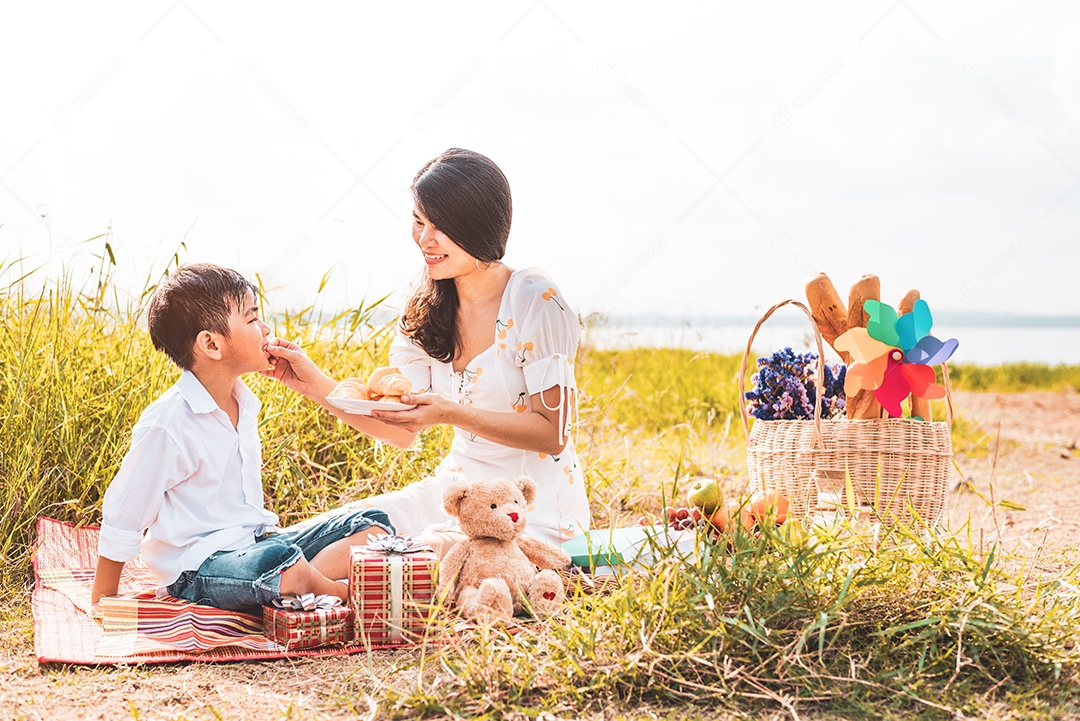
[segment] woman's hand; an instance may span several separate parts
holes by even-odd
[[[402,403],[415,405],[415,408],[400,411],[378,410],[372,412],[373,418],[414,433],[435,425],[446,424],[452,424],[452,414],[459,406],[444,399],[437,394],[429,393],[407,395],[402,397]]]
[[[336,384],[317,367],[298,344],[274,337],[268,344],[267,351],[272,357],[273,367],[259,372],[263,376],[278,380],[291,389],[307,397],[320,401]]]

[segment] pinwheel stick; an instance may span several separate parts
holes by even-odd
[[[878,277],[870,273],[859,278],[851,287],[847,312],[847,318],[848,328],[866,327],[870,318],[863,308],[866,300],[875,300],[880,301],[880,281]],[[846,399],[846,409],[848,418],[852,420],[875,419],[881,417],[881,406],[874,394],[874,390],[862,389],[854,396]]]
[[[910,397],[910,415],[919,417],[926,421],[932,421],[932,412],[929,399],[917,396],[913,393]],[[920,293],[915,289],[911,289],[904,294],[898,306],[898,314],[902,315],[913,311],[915,302],[921,298]]]

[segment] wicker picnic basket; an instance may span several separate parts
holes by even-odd
[[[780,491],[790,502],[790,512],[798,518],[818,512],[858,508],[861,515],[890,526],[899,522],[910,527],[935,524],[944,510],[951,455],[952,401],[947,369],[941,364],[948,409],[948,422],[931,422],[900,418],[821,420],[824,357],[821,334],[808,308],[795,300],[786,300],[767,310],[751,333],[743,355],[739,378],[740,408],[747,439],[747,470],[750,487],[756,491]],[[814,331],[818,355],[814,416],[812,420],[756,420],[751,428],[745,401],[745,377],[752,344],[761,325],[779,308],[793,304],[807,315]]]

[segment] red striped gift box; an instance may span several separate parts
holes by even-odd
[[[438,556],[430,550],[407,553],[381,553],[366,547],[352,547],[349,580],[351,606],[354,612],[355,641],[369,645],[386,645],[416,643],[424,636],[430,626],[436,589]]]
[[[353,610],[343,606],[328,609],[317,609],[309,611],[289,610],[263,606],[264,635],[290,650],[307,649],[352,642],[353,635]]]

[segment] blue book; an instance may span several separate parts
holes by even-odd
[[[592,569],[630,564],[636,562],[647,563],[652,556],[651,550],[657,546],[671,546],[679,539],[673,538],[666,525],[635,526],[624,528],[595,529],[561,544],[561,548],[570,554],[573,565]]]

